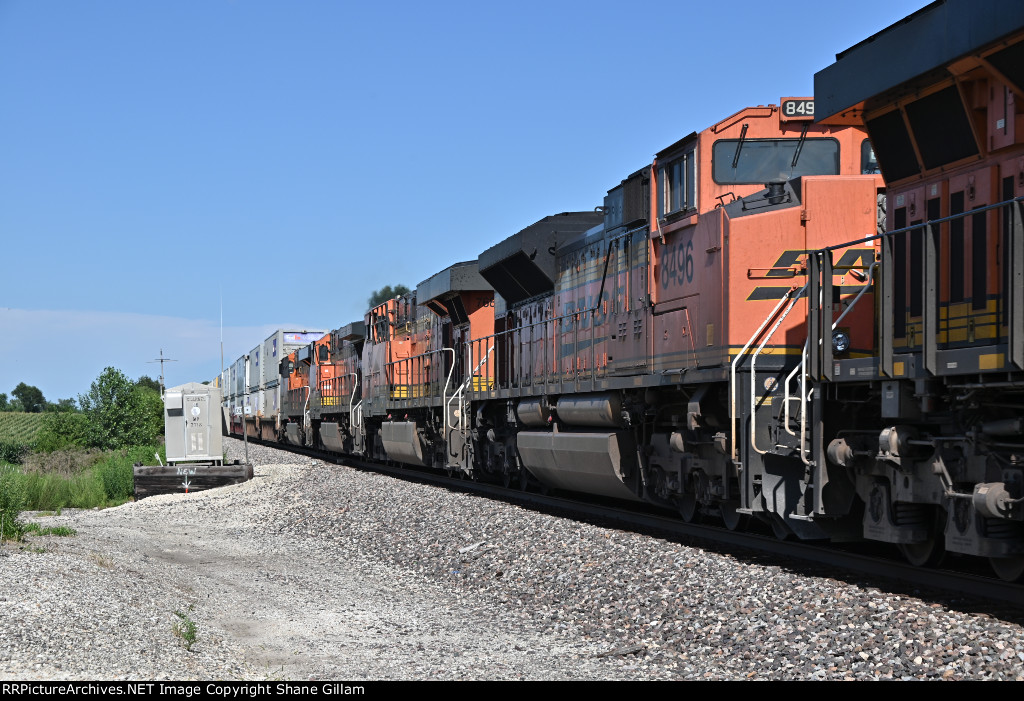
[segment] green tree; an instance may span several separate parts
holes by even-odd
[[[77,411],[77,406],[75,400],[71,398],[63,398],[54,403],[47,401],[44,411],[49,412],[60,412],[64,413]]]
[[[389,285],[377,290],[373,291],[370,296],[367,303],[369,308],[373,308],[389,300],[409,293],[411,290],[405,286],[400,284],[393,287]]]
[[[45,399],[43,393],[36,387],[22,382],[12,391],[12,395],[21,402],[24,411],[30,413],[38,413],[42,412],[45,406]]]
[[[108,366],[92,384],[88,393],[79,396],[79,404],[88,418],[87,441],[89,445],[103,449],[114,449],[131,446],[149,444],[155,442],[163,429],[163,408],[159,393],[147,387],[141,387],[131,382],[121,371]]]
[[[89,424],[88,417],[84,414],[73,411],[53,411],[47,413],[36,437],[35,447],[38,451],[49,452],[87,446],[89,434],[88,430]]]
[[[136,381],[135,385],[142,387],[147,387],[156,391],[159,395],[160,389],[160,385],[158,381],[151,378],[147,375],[143,375]]]
[[[158,439],[164,432],[164,404],[159,391],[145,387],[136,386],[134,394],[135,409],[137,417],[137,437],[131,445],[148,445],[156,443]]]
[[[9,407],[8,396],[6,393],[0,393],[0,412],[10,411]]]

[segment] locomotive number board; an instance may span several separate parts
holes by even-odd
[[[814,117],[814,98],[782,98],[780,108],[780,118],[783,122],[787,121],[806,120],[813,121]]]

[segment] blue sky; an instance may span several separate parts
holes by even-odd
[[[213,378],[220,370],[221,309],[226,364],[254,347],[275,328],[331,329],[361,318],[369,292],[388,284],[414,285],[454,262],[476,258],[484,249],[549,213],[595,208],[609,188],[649,161],[657,150],[746,106],[813,94],[813,74],[833,62],[834,55],[925,5],[924,0],[862,0],[856,4],[794,0],[784,3],[598,2],[436,3],[225,0],[0,0],[0,393],[23,381],[38,386],[49,400],[79,395],[108,364],[133,377],[159,374],[158,353],[177,360],[165,367],[167,385]]]

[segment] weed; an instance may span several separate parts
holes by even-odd
[[[7,540],[20,540],[24,531],[24,526],[20,518],[20,512],[24,509],[26,496],[20,473],[13,467],[0,467],[0,541]]]
[[[186,650],[191,651],[192,648],[196,641],[197,626],[193,619],[187,614],[180,611],[175,611],[174,614],[179,620],[174,622],[172,629],[173,634],[177,637],[181,639]],[[190,605],[189,612],[193,611],[194,607]]]
[[[37,473],[70,477],[81,473],[94,465],[102,459],[102,453],[96,449],[73,448],[49,452],[41,451],[31,453],[23,459],[22,464],[24,473]]]
[[[0,462],[12,464],[20,464],[26,455],[28,455],[31,449],[30,445],[24,443],[13,441],[0,441]]]
[[[26,494],[26,507],[33,510],[55,510],[66,506],[74,508],[90,508],[107,505],[107,497],[102,480],[94,469],[66,477],[59,474],[49,474],[34,472],[19,476]]]
[[[114,565],[113,561],[110,557],[97,553],[92,553],[91,558],[97,565],[105,569],[112,569]]]
[[[263,674],[263,681],[284,681],[285,677],[285,673],[283,665],[277,669],[271,669],[269,662],[266,665],[266,669]]]
[[[43,536],[49,535],[60,536],[72,536],[77,534],[76,530],[72,528],[63,526],[51,527],[43,527],[36,523],[28,523],[24,529],[25,534],[32,533]]]
[[[22,509],[59,511],[65,507],[85,509],[118,505],[130,500],[134,493],[133,463],[153,453],[155,446],[144,446],[102,454],[86,451],[65,451],[48,454],[37,453],[30,456],[16,478],[20,483],[25,497]]]

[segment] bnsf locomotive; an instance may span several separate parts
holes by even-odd
[[[749,107],[669,146],[609,191],[597,211],[554,214],[422,282],[413,293],[380,304],[360,320],[330,332],[280,331],[224,372],[225,416],[230,432],[529,487],[557,488],[675,507],[684,519],[717,518],[733,529],[757,518],[783,537],[894,542],[914,564],[932,564],[947,551],[989,558],[999,576],[1016,580],[1024,575],[1024,243],[1021,226],[1024,162],[1024,57],[1024,6],[950,0],[934,4],[846,52],[816,77],[817,98],[783,98],[778,105]]]

